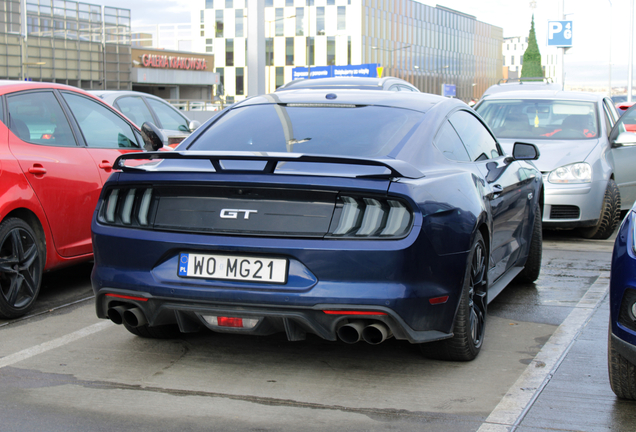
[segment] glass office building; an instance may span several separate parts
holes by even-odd
[[[130,40],[131,14],[129,9],[115,8],[80,2],[60,0],[1,0],[0,5],[0,79],[27,80],[63,83],[87,89],[131,89],[131,45]]]
[[[485,89],[502,78],[502,29],[479,21],[473,16],[440,6],[433,7],[410,0],[265,0],[266,90],[272,91],[292,78],[292,68],[299,66],[355,65],[378,63],[382,69],[383,76],[395,76],[409,81],[425,92],[440,94],[443,83],[456,85],[457,97],[467,101],[482,94]],[[249,19],[245,0],[198,0],[192,13],[193,50],[214,53],[216,70],[222,77],[226,96],[238,99],[245,97],[247,91],[246,40]]]

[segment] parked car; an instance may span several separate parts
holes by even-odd
[[[156,96],[142,92],[130,91],[115,91],[93,90],[90,93],[100,98],[123,113],[126,117],[139,126],[146,122],[152,123],[160,129],[163,135],[163,145],[169,147],[174,148],[193,131],[200,126],[200,122],[190,120],[178,110],[162,99]]]
[[[615,106],[619,115],[621,115],[625,113],[635,102],[618,102],[620,103],[615,103]]]
[[[463,102],[422,93],[339,90],[329,93],[301,90],[251,98],[227,108],[184,142],[184,151],[154,153],[152,166],[127,166],[136,159],[124,154],[116,165],[122,170],[105,185],[92,226],[96,254],[92,280],[98,316],[123,325],[132,333],[144,337],[165,337],[176,329],[188,333],[205,327],[214,331],[261,335],[284,331],[290,341],[302,340],[308,332],[332,341],[380,343],[390,336],[421,345],[426,356],[452,360],[472,360],[482,347],[487,305],[514,277],[533,282],[540,272],[542,178],[532,163],[539,153],[533,144],[517,144],[510,155],[506,155],[481,119]]]
[[[502,79],[496,84],[489,87],[482,96],[482,98],[489,95],[494,94],[511,91],[562,91],[563,87],[561,84],[555,83],[549,78],[544,78],[541,77],[537,78],[524,78]]]
[[[619,118],[611,100],[600,95],[580,92],[526,91],[515,91],[486,96],[475,108],[490,126],[505,150],[510,151],[514,143],[520,141],[537,144],[541,152],[541,157],[535,164],[543,172],[545,187],[545,207],[543,215],[543,227],[555,229],[578,229],[584,238],[605,239],[610,237],[620,222],[621,209],[628,210],[636,199],[636,135],[625,131],[631,116]]]
[[[613,391],[620,398],[636,400],[636,237],[636,203],[623,221],[616,239],[613,251],[610,284],[610,318],[608,340],[608,360],[609,380]]]
[[[139,129],[113,109],[89,94],[77,88],[55,84],[12,81],[0,81],[0,220],[0,318],[13,318],[26,314],[31,308],[39,294],[42,272],[92,259],[90,223],[102,186],[113,171],[113,163],[119,155],[142,150],[143,141]]]
[[[397,78],[391,77],[374,78],[368,77],[335,77],[331,78],[298,79],[287,83],[277,89],[277,92],[281,91],[301,89],[353,89],[374,90],[397,91],[419,92],[419,89],[407,81]]]

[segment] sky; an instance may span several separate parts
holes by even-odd
[[[537,41],[542,55],[550,53],[555,54],[556,50],[547,47],[547,20],[561,20],[560,8],[562,4],[568,20],[573,20],[573,46],[565,55],[566,84],[575,85],[607,86],[611,60],[612,87],[626,86],[628,77],[629,19],[630,0],[536,0],[532,2],[528,0],[418,0],[422,3],[433,6],[437,4],[475,16],[477,20],[503,28],[505,37],[521,36],[525,38],[529,34],[531,18],[534,12]],[[193,3],[189,0],[94,0],[90,3],[131,9],[133,30],[138,25],[178,23],[190,23],[190,11]],[[535,3],[536,7],[531,10],[530,3]]]

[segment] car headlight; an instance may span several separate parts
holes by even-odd
[[[574,163],[576,164],[567,165],[556,169],[551,172],[548,177],[548,181],[551,183],[567,183],[571,184],[576,183],[590,183],[592,179],[592,167],[587,163]]]

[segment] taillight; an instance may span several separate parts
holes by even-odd
[[[251,329],[255,327],[258,323],[260,319],[258,318],[225,317],[224,316],[220,316],[202,315],[202,317],[209,326],[214,327],[225,327],[236,328]]]
[[[367,238],[402,237],[407,234],[411,226],[412,216],[410,211],[406,205],[398,200],[364,197],[341,196],[339,205],[340,212],[331,236],[336,237]]]
[[[148,226],[149,220],[150,205],[152,200],[152,188],[140,188],[120,189],[116,188],[108,191],[102,205],[99,216],[100,222],[112,224]]]

